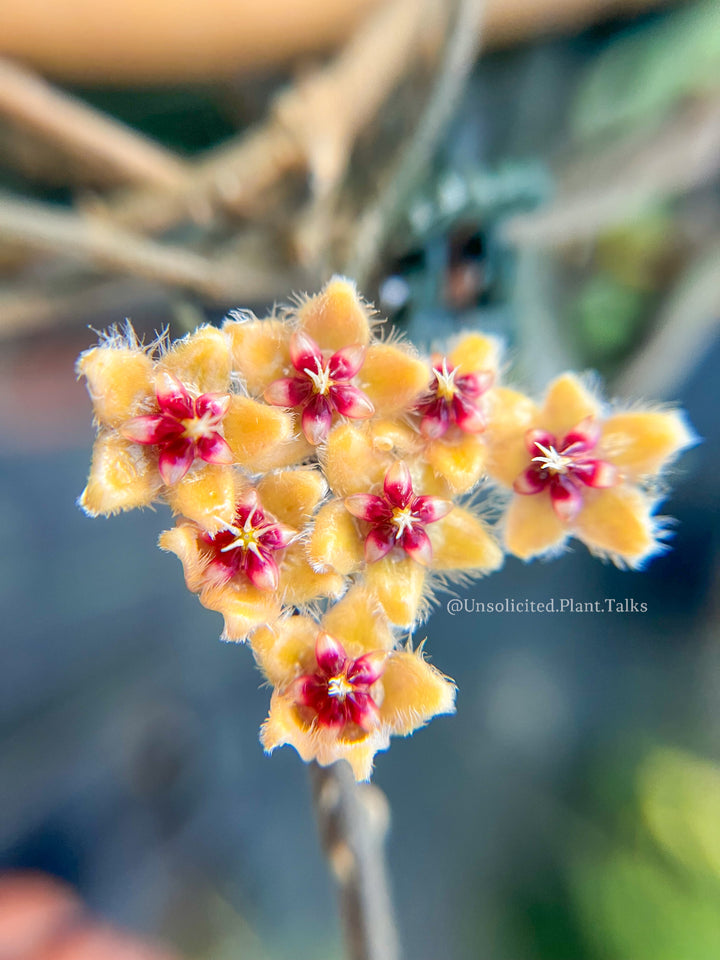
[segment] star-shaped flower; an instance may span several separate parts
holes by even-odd
[[[571,535],[583,541],[593,553],[610,558],[619,565],[635,567],[662,548],[661,529],[653,514],[658,502],[655,479],[664,466],[695,439],[681,415],[674,410],[634,410],[607,414],[599,400],[573,374],[565,374],[551,383],[541,408],[519,392],[498,388],[486,437],[489,447],[489,473],[497,481],[516,492],[505,515],[504,537],[507,550],[524,559],[560,549]]]
[[[488,527],[472,511],[427,491],[426,483],[432,488],[432,472],[425,461],[411,454],[399,462],[396,456],[418,437],[410,428],[393,421],[373,421],[364,425],[342,424],[332,430],[327,447],[325,472],[336,499],[320,507],[308,545],[308,559],[318,569],[333,570],[343,575],[361,574],[369,588],[375,593],[393,623],[408,627],[427,613],[430,588],[426,572],[431,571],[450,577],[460,574],[480,575],[500,567],[503,554]]]
[[[373,415],[386,417],[407,413],[427,388],[427,368],[411,346],[394,339],[382,342],[375,338],[373,312],[358,294],[354,284],[345,278],[334,276],[316,296],[305,298],[281,315],[259,320],[249,315],[233,316],[222,327],[229,339],[234,368],[243,379],[250,394],[265,397],[269,403],[303,410],[302,427],[312,447],[323,441],[335,412],[354,420]]]
[[[172,374],[165,373],[156,387],[158,413],[131,418],[120,426],[120,432],[127,439],[144,445],[157,446],[159,450],[158,468],[165,485],[171,486],[183,478],[197,457],[208,463],[228,464],[233,462],[233,454],[222,434],[222,422],[232,401],[230,395],[206,393],[194,398],[186,387]]]
[[[162,497],[176,513],[194,520],[209,530],[217,529],[215,516],[228,516],[233,507],[235,491],[232,463],[255,472],[285,466],[305,457],[305,449],[298,449],[292,415],[231,392],[231,355],[227,337],[213,326],[204,326],[167,348],[156,345],[144,349],[130,328],[103,338],[99,345],[81,354],[77,372],[86,379],[98,428],[90,475],[79,503],[90,516],[110,514],[148,505]]]
[[[611,463],[591,455],[597,446],[601,433],[600,425],[594,418],[588,417],[572,430],[559,443],[554,434],[540,429],[529,430],[526,434],[525,441],[532,458],[531,465],[514,481],[513,488],[518,494],[531,495],[548,490],[553,508],[560,519],[565,522],[572,522],[583,507],[583,487],[599,489],[615,486],[619,481],[619,472]]]
[[[161,534],[159,546],[176,554],[182,563],[188,588],[198,594],[203,605],[222,614],[224,618],[224,640],[243,641],[260,625],[275,621],[287,606],[302,606],[322,597],[339,597],[345,588],[345,579],[333,572],[317,572],[307,561],[303,539],[316,504],[323,497],[326,487],[318,471],[309,467],[269,474],[253,488],[236,479],[234,507],[229,517],[219,517],[213,532],[185,518],[179,519],[174,528]]]
[[[434,354],[431,360],[434,378],[428,395],[419,402],[417,410],[421,417],[420,430],[427,438],[436,439],[445,435],[453,423],[465,433],[475,434],[485,430],[487,419],[480,400],[493,384],[494,374],[489,370],[462,372],[461,368],[451,363],[446,356]]]
[[[426,566],[432,562],[432,545],[425,529],[426,525],[438,521],[448,514],[453,507],[452,502],[432,496],[415,496],[413,489],[412,477],[406,463],[397,460],[385,475],[382,496],[371,494],[356,494],[345,499],[345,506],[352,515],[370,524],[371,528],[365,539],[364,557],[369,564],[385,556],[395,547],[401,547],[409,557]]]
[[[298,705],[307,709],[310,723],[316,722],[320,727],[332,727],[345,730],[353,724],[366,732],[379,724],[378,706],[373,698],[373,687],[384,671],[388,651],[374,651],[353,659],[349,657],[341,643],[323,630],[317,634],[315,645],[315,656],[317,668],[313,673],[301,676],[294,683],[293,694]]]
[[[367,349],[360,343],[341,348],[326,359],[317,343],[303,331],[295,331],[290,339],[290,358],[296,372],[295,376],[274,381],[265,390],[264,399],[274,406],[302,408],[302,430],[309,443],[316,445],[326,441],[335,412],[351,419],[366,419],[374,415],[374,406],[364,392],[350,383],[362,367]]]
[[[430,358],[432,377],[428,388],[417,404],[409,421],[417,425],[419,433],[417,455],[422,457],[432,469],[434,484],[439,495],[456,496],[469,492],[485,474],[487,453],[483,434],[487,424],[500,363],[500,345],[496,339],[476,333],[465,333],[444,353],[435,353]]]
[[[251,583],[260,590],[276,590],[279,583],[278,565],[274,554],[286,548],[298,534],[296,530],[279,522],[262,509],[256,490],[250,488],[237,503],[235,515],[230,523],[213,535],[203,531],[201,537],[210,556],[206,569],[208,579],[222,586],[240,574],[244,574]]]
[[[369,779],[376,751],[388,749],[391,735],[407,736],[435,715],[454,712],[454,684],[426,662],[420,651],[394,648],[394,637],[389,624],[372,593],[357,585],[327,612],[320,623],[306,616],[290,616],[255,632],[250,642],[257,662],[274,689],[268,718],[262,729],[261,740],[268,753],[285,743],[294,746],[304,761],[314,760],[324,766],[342,758],[349,762],[358,781]]]

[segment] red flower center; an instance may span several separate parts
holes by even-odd
[[[432,366],[434,379],[430,386],[428,395],[421,400],[416,409],[422,416],[420,427],[422,434],[432,440],[443,436],[453,423],[465,433],[478,433],[486,428],[486,417],[482,407],[481,399],[493,383],[494,377],[492,371],[482,371],[460,374],[460,368],[453,365],[445,357],[435,354],[432,358]]]
[[[259,589],[267,591],[278,589],[279,573],[277,562],[273,554],[287,547],[296,534],[295,530],[280,523],[262,509],[255,491],[251,491],[237,506],[233,522],[214,536],[204,531],[200,537],[211,553],[205,572],[213,583],[225,584],[242,572]]]
[[[607,488],[618,484],[618,471],[610,462],[590,456],[600,438],[600,427],[591,416],[584,420],[559,442],[553,434],[540,429],[529,430],[526,435],[526,446],[532,457],[531,463],[513,484],[515,492],[525,495],[533,495],[548,489],[553,507],[558,517],[565,522],[571,522],[576,518],[583,505],[583,487]]]
[[[370,690],[384,672],[387,655],[384,651],[373,652],[356,659],[349,658],[340,642],[325,632],[321,632],[316,639],[315,653],[317,669],[314,673],[302,676],[296,680],[293,689],[294,698],[299,705],[312,713],[312,721],[320,726],[341,729],[354,725],[366,732],[379,724],[378,707]]]
[[[194,398],[183,384],[170,374],[165,374],[162,383],[156,390],[158,414],[136,417],[123,424],[120,433],[129,440],[144,445],[154,445],[159,448],[158,469],[165,484],[172,485],[183,478],[197,457],[209,463],[229,464],[233,462],[233,455],[221,432],[221,425],[231,400],[229,395],[206,393]]]
[[[336,352],[326,359],[316,342],[305,333],[298,331],[293,334],[290,343],[291,362],[297,373],[292,377],[279,379],[270,384],[263,395],[267,403],[278,406],[302,408],[302,428],[307,440],[314,445],[326,441],[335,412],[352,419],[367,419],[374,414],[374,406],[364,392],[350,383],[360,370],[365,360],[366,348],[359,344],[351,345]]]
[[[400,547],[410,556],[422,565],[429,565],[432,560],[432,545],[424,527],[446,516],[453,506],[451,502],[435,497],[414,495],[410,471],[404,462],[398,460],[386,473],[382,496],[367,494],[353,495],[345,499],[345,506],[351,514],[370,524],[372,528],[365,538],[365,558],[367,562],[373,562],[385,556],[396,546]]]

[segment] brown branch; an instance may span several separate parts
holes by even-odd
[[[413,135],[405,144],[388,182],[360,221],[346,269],[361,285],[366,283],[386,242],[410,196],[426,170],[441,137],[450,122],[475,61],[479,47],[481,19],[484,6],[483,0],[457,0],[455,19],[449,35],[444,55],[428,103]]]
[[[720,98],[714,98],[692,104],[668,121],[658,130],[643,132],[598,152],[594,157],[577,161],[557,178],[563,187],[556,200],[548,206],[533,212],[515,215],[504,225],[503,236],[513,245],[531,247],[548,247],[592,239],[605,229],[631,219],[640,210],[662,198],[682,193],[712,179],[720,168]]]
[[[410,62],[423,47],[421,40],[433,32],[438,33],[438,0],[395,0],[381,5],[328,65],[280,94],[267,120],[194,163],[190,180],[179,188],[160,195],[147,191],[125,193],[103,207],[97,206],[97,212],[142,232],[161,232],[186,218],[209,221],[218,209],[244,216],[258,204],[258,197],[289,173],[310,168],[316,189],[327,189],[341,176],[355,138],[373,117],[404,74]]]
[[[117,121],[47,83],[39,77],[9,60],[0,58],[0,115],[40,139],[51,144],[99,171],[106,178],[111,175],[117,183],[147,185],[165,190],[176,188],[186,180],[185,167],[174,155]]]
[[[640,346],[637,353],[625,367],[614,383],[614,390],[625,396],[664,398],[675,395],[717,334],[720,323],[720,238],[716,239],[693,259],[661,307],[649,339]]]
[[[55,208],[50,205],[15,199],[6,195],[0,195],[0,236],[4,240],[36,251],[71,257],[93,265],[100,270],[134,276],[155,282],[188,289],[219,301],[263,300],[277,292],[277,273],[261,265],[251,265],[242,261],[216,263],[201,255],[179,247],[162,244],[120,229],[113,225],[87,220],[73,212]]]
[[[310,767],[314,803],[321,840],[331,871],[338,885],[349,960],[399,960],[400,951],[389,887],[384,854],[384,843],[389,821],[387,799],[375,785],[357,784],[347,763],[341,760],[328,767],[321,767],[314,763]]]

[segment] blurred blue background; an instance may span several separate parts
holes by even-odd
[[[508,381],[536,391],[561,368],[597,369],[627,397],[679,401],[702,441],[672,469],[664,512],[675,518],[671,548],[640,572],[622,572],[591,558],[580,544],[555,561],[526,565],[508,558],[502,571],[459,592],[475,601],[628,598],[647,605],[647,613],[446,614],[443,600],[422,631],[433,663],[459,683],[457,716],[442,719],[378,757],[374,781],[387,793],[393,813],[389,854],[405,956],[420,960],[713,960],[720,955],[720,653],[718,645],[718,507],[720,374],[717,169],[662,189],[611,222],[581,204],[637,177],[638,130],[658,139],[720,99],[717,7],[692,3],[627,22],[608,21],[574,36],[537,40],[483,57],[427,181],[418,186],[367,294],[421,345],[475,325],[504,337],[515,365]],[[164,509],[91,522],[74,506],[87,474],[91,444],[90,405],[73,372],[74,359],[94,338],[82,325],[64,321],[6,339],[0,357],[0,595],[3,635],[0,681],[0,847],[2,866],[39,868],[75,884],[94,910],[120,925],[163,937],[187,958],[328,960],[342,954],[333,891],[318,847],[306,770],[289,747],[266,759],[256,737],[270,700],[246,648],[218,642],[222,622],[186,591],[177,560],[153,547],[170,518]],[[149,332],[169,322],[182,334],[175,305],[150,299],[133,305],[133,322]],[[167,125],[177,93],[163,114],[161,94],[115,93],[111,108],[133,123],[127,104],[151,103]],[[179,130],[208,129],[211,97],[188,101]],[[547,241],[554,222],[535,217],[549,210],[562,218],[563,243]],[[96,328],[120,318],[112,304],[86,318]],[[628,158],[613,168],[611,150]],[[586,179],[568,174],[571,159]]]

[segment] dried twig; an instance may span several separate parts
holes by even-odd
[[[458,0],[455,20],[447,44],[443,61],[437,75],[430,98],[414,134],[404,145],[389,181],[381,191],[375,202],[361,219],[346,269],[362,285],[366,282],[409,197],[426,169],[441,137],[451,119],[475,61],[480,41],[480,25],[484,4],[483,0]]]
[[[176,188],[185,181],[185,167],[173,154],[117,121],[47,83],[36,75],[8,60],[0,58],[0,116],[82,161],[84,166],[97,168],[105,179],[112,176],[116,183],[153,186],[164,190]]]
[[[615,382],[614,389],[621,395],[663,398],[675,395],[717,334],[720,323],[720,240],[717,239],[694,258],[663,304],[653,326],[651,337],[642,344],[637,354],[626,366]]]
[[[291,171],[311,169],[316,187],[334,183],[342,172],[355,137],[372,118],[404,73],[432,27],[438,33],[438,0],[395,0],[379,7],[339,54],[324,68],[280,94],[266,121],[212,152],[194,165],[191,179],[179,189],[163,194],[147,191],[126,193],[97,210],[119,223],[144,232],[161,232],[186,218],[209,221],[218,208],[240,216],[253,210],[261,195]]]
[[[242,262],[220,264],[186,249],[159,243],[120,229],[114,225],[88,221],[73,212],[54,208],[46,204],[22,201],[0,194],[0,235],[3,239],[37,251],[77,258],[105,271],[135,276],[155,282],[189,289],[216,300],[227,301],[262,299],[276,292],[277,277],[270,268]]]
[[[14,284],[12,290],[4,291],[0,288],[0,342],[20,336],[27,336],[63,323],[79,326],[85,323],[102,326],[141,310],[152,312],[157,315],[170,313],[168,293],[158,286],[123,278],[104,279],[84,277],[77,288],[54,285],[50,288],[38,288],[38,284]]]
[[[606,148],[593,157],[576,163],[557,178],[566,186],[551,205],[530,213],[518,214],[506,223],[502,234],[509,242],[519,246],[553,246],[591,239],[603,230],[629,220],[640,210],[662,198],[679,194],[710,180],[720,168],[720,99],[714,98],[692,104],[657,130],[635,136],[631,140]]]
[[[387,801],[383,793],[375,786],[357,784],[348,765],[342,760],[329,767],[321,767],[313,763],[310,767],[315,808],[322,842],[331,870],[339,886],[349,960],[399,960],[400,952],[384,857],[384,842],[389,820]]]

